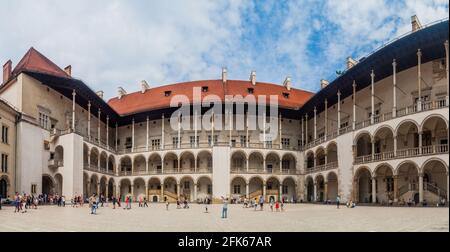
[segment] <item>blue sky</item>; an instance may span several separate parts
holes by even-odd
[[[11,58],[15,65],[29,47],[33,46],[62,67],[71,64],[74,76],[83,80],[94,90],[103,90],[107,99],[116,96],[117,87],[122,86],[129,92],[138,91],[140,81],[144,79],[152,86],[195,80],[220,78],[222,66],[228,67],[229,79],[248,79],[251,71],[256,70],[258,81],[277,83],[281,85],[286,76],[291,76],[294,87],[314,91],[319,89],[320,79],[334,80],[337,70],[344,70],[347,55],[358,59],[390,40],[410,30],[410,17],[416,13],[423,24],[448,17],[448,0],[430,0],[385,1],[377,0],[318,1],[246,0],[224,1],[192,0],[146,1],[129,0],[65,1],[0,0],[0,59],[2,64]]]

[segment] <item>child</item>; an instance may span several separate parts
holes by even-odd
[[[277,201],[275,205],[276,211],[277,212],[279,212],[279,201]]]

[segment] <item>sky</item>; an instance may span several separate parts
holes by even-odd
[[[365,0],[322,1],[302,0],[289,1],[285,0],[160,0],[79,0],[75,1],[55,0],[0,0],[0,61],[2,65],[10,58],[15,66],[28,49],[32,46],[63,68],[70,64],[72,68],[72,76],[82,80],[95,91],[101,90],[105,92],[105,100],[117,96],[117,87],[123,87],[128,93],[139,91],[141,80],[146,80],[151,87],[179,82],[221,78],[221,67],[228,68],[228,79],[248,80],[252,70],[256,71],[257,81],[282,84],[286,77],[291,76],[293,87],[315,92],[319,90],[321,78],[331,81],[337,77],[336,71],[345,70],[347,57],[361,58],[387,42],[411,30],[410,18],[416,13],[423,25],[449,16],[449,5],[447,0],[405,0],[401,1]]]

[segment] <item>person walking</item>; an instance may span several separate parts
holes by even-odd
[[[95,192],[89,199],[89,206],[91,209],[91,214],[96,214],[96,201]]]
[[[276,212],[279,212],[279,206],[280,208],[279,204],[279,201],[276,201],[275,206]]]
[[[142,207],[143,206],[142,202],[143,200],[141,195],[139,198],[139,202],[138,207]]]
[[[337,195],[336,200],[337,209],[339,209],[340,205],[340,197],[341,196]]]
[[[115,196],[112,196],[113,209],[117,208],[116,207],[116,204],[117,200]]]
[[[227,218],[228,202],[228,198],[224,198],[222,195],[223,206],[222,211],[222,218]]]
[[[128,207],[129,199],[127,195],[125,198],[125,203],[124,210],[127,209],[128,209]]]
[[[273,207],[274,203],[272,198],[270,201],[270,208],[273,213]]]
[[[168,212],[169,208],[169,204],[170,204],[168,200],[166,202],[166,209]]]
[[[147,199],[148,198],[144,197],[144,203],[143,207],[148,207]]]
[[[263,211],[264,199],[264,198],[262,195],[259,200],[260,208],[261,211]]]

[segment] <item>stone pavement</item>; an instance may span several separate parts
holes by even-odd
[[[434,208],[380,207],[361,206],[351,209],[344,207],[338,209],[333,205],[287,204],[285,212],[271,212],[268,205],[261,211],[242,207],[242,205],[229,205],[228,214],[229,219],[221,219],[221,205],[209,205],[209,213],[204,213],[204,205],[191,204],[189,209],[176,209],[176,204],[171,204],[169,211],[165,210],[165,204],[150,204],[149,208],[138,208],[137,204],[130,210],[117,209],[113,210],[111,206],[99,208],[97,215],[91,215],[86,204],[83,208],[48,206],[41,207],[37,210],[30,210],[26,213],[13,213],[14,209],[10,207],[4,207],[0,212],[0,232],[7,231],[120,231],[226,231],[230,232],[243,231],[266,231],[270,232],[289,231],[361,231],[365,232],[394,231],[449,231],[449,208]]]

